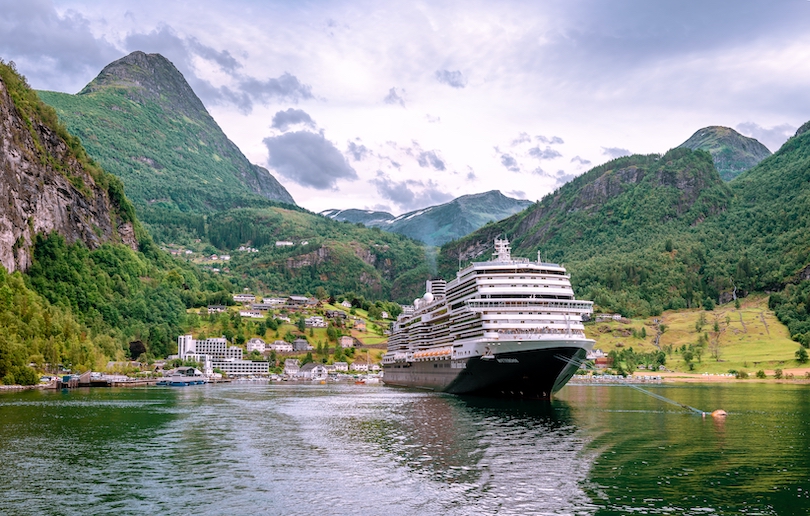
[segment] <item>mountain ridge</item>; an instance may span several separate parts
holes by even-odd
[[[324,210],[319,214],[338,220],[358,223],[405,235],[430,245],[441,245],[447,242],[464,236],[490,222],[495,222],[524,209],[534,203],[532,201],[510,198],[504,195],[498,189],[485,192],[461,196],[445,203],[415,210],[396,216],[389,213],[369,210]]]

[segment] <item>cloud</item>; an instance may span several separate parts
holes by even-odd
[[[435,73],[437,80],[454,88],[460,89],[465,87],[467,83],[465,78],[460,71],[437,70]]]
[[[468,166],[468,171],[465,177],[466,181],[474,181],[478,178],[477,177],[474,171],[471,167]]]
[[[737,125],[736,129],[743,134],[755,138],[767,147],[772,151],[778,150],[787,139],[795,133],[796,127],[786,123],[769,128],[765,128],[753,122],[745,122]]]
[[[501,160],[501,164],[509,170],[513,172],[520,172],[520,168],[515,158],[508,154],[502,154],[500,160]]]
[[[527,199],[526,194],[524,191],[520,190],[512,190],[504,193],[508,196],[508,197],[520,199]]]
[[[444,203],[452,200],[453,196],[440,190],[437,184],[431,180],[424,181],[408,179],[403,181],[395,181],[381,171],[377,171],[377,176],[370,181],[376,188],[380,195],[398,205],[403,209],[407,211]]]
[[[288,108],[286,111],[280,111],[276,112],[272,119],[271,127],[285,132],[290,126],[301,124],[315,129],[315,123],[308,113],[299,109]]]
[[[61,14],[57,12],[53,2],[49,0],[0,0],[0,57],[15,61],[19,71],[28,77],[33,87],[77,91],[86,83],[87,77],[98,72],[103,66],[120,57],[120,51],[104,37],[99,38],[94,35],[89,22],[82,14],[70,9]]]
[[[348,152],[352,157],[356,161],[362,161],[370,152],[365,145],[349,141],[348,144]]]
[[[558,158],[562,156],[559,152],[547,146],[545,149],[541,149],[538,147],[536,147],[529,149],[529,155],[538,159],[539,160],[549,160]]]
[[[278,101],[296,103],[302,100],[314,98],[310,86],[301,82],[297,77],[287,72],[277,77],[263,80],[244,74],[238,71],[242,66],[228,51],[219,51],[203,44],[193,37],[187,38],[180,35],[170,26],[165,24],[147,33],[131,33],[124,40],[125,47],[131,50],[141,50],[148,53],[159,53],[171,61],[180,70],[195,92],[205,103],[222,104],[233,104],[246,115],[252,111],[254,104],[266,104],[272,101]],[[194,64],[194,58],[201,58],[214,64],[231,79],[231,84],[217,87],[197,75]]]
[[[428,123],[437,123],[441,122],[441,118],[438,116],[433,116],[427,113],[425,117]]]
[[[623,148],[613,147],[602,147],[602,154],[610,157],[611,159],[615,159],[623,156],[627,156],[632,153],[628,150]]]
[[[588,160],[580,157],[581,156],[575,156],[575,157],[571,159],[571,163],[578,163],[581,165],[590,165],[591,161]]]
[[[511,144],[510,145],[514,147],[523,143],[530,143],[532,140],[531,136],[527,133],[525,132],[521,132],[516,139],[512,140]]]
[[[265,138],[263,142],[269,151],[268,165],[286,178],[303,186],[319,190],[336,189],[336,184],[339,179],[357,180],[357,173],[346,161],[343,155],[322,135],[304,131],[288,132],[278,136]]]
[[[432,151],[424,151],[419,153],[417,157],[417,161],[420,167],[426,167],[430,166],[436,170],[442,171],[446,168],[444,163],[435,151],[431,150]]]
[[[405,103],[403,98],[397,93],[397,88],[393,87],[389,91],[388,95],[382,100],[387,104],[398,104],[403,107],[405,107]],[[403,95],[405,90],[402,90]]]
[[[564,140],[557,136],[553,136],[549,138],[542,135],[538,135],[534,137],[536,141],[549,145],[558,144],[564,144]]]
[[[575,175],[577,174],[568,174],[564,171],[562,170],[558,170],[556,176],[556,180],[557,184],[562,184],[566,183],[570,181],[577,176]]]

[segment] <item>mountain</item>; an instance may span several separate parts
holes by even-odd
[[[498,190],[463,196],[444,204],[413,211],[395,217],[389,213],[359,210],[327,210],[320,213],[330,218],[377,227],[387,231],[402,234],[430,245],[440,245],[466,235],[490,222],[495,222],[520,211],[534,203],[530,201],[510,198],[505,196]]]
[[[103,170],[88,155],[78,139],[60,123],[54,110],[42,102],[15,68],[0,61],[0,261],[0,382],[7,384],[35,384],[40,376],[27,364],[33,364],[40,371],[55,371],[58,364],[82,373],[90,368],[103,369],[110,360],[167,355],[186,321],[186,308],[231,301],[224,282],[184,263],[174,261],[156,247],[140,223],[119,179]]]
[[[0,262],[7,271],[27,270],[31,265],[36,234],[58,233],[70,243],[82,242],[93,250],[108,242],[123,243],[137,250],[136,222],[131,204],[125,197],[119,180],[103,171],[88,157],[77,138],[69,134],[59,122],[54,111],[41,104],[34,93],[12,67],[0,63],[0,197],[3,201],[0,205]]]
[[[329,209],[318,213],[321,215],[337,221],[355,223],[360,223],[366,226],[373,227],[373,226],[380,227],[394,219],[395,216],[387,212],[369,210],[349,209],[344,210],[334,209]]]
[[[76,95],[43,91],[38,93],[44,102],[54,107],[70,132],[80,137],[89,154],[106,169],[122,179],[127,195],[150,222],[158,221],[165,211],[208,213],[229,208],[268,205],[266,199],[294,205],[292,197],[266,169],[252,164],[225,135],[183,77],[173,64],[159,54],[147,54],[138,51],[107,65],[98,76]]]
[[[566,264],[579,296],[594,300],[598,308],[628,315],[659,314],[662,310],[714,305],[753,292],[782,292],[771,297],[772,307],[795,339],[810,345],[810,322],[805,305],[810,298],[810,217],[806,208],[810,203],[810,128],[807,123],[775,153],[728,183],[722,182],[707,151],[676,148],[663,155],[631,156],[606,163],[571,181],[527,210],[442,247],[439,260],[441,275],[451,277],[458,263],[486,255],[492,248],[493,237],[506,234],[513,242],[516,255],[534,258],[539,250],[544,259]]]
[[[718,126],[711,126],[699,130],[695,133],[685,142],[679,146],[693,150],[703,150],[710,153],[721,178],[725,181],[730,181],[741,173],[752,168],[764,159],[772,154],[768,148],[755,139],[744,136],[730,128]]]

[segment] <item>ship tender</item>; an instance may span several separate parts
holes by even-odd
[[[491,261],[474,263],[458,272],[452,281],[428,280],[426,294],[405,308],[395,323],[383,361],[385,383],[452,393],[541,398],[548,398],[566,384],[595,342],[585,337],[582,315],[592,313],[592,301],[575,300],[569,277],[562,265],[538,261],[512,257],[508,239],[495,239],[495,252]]]

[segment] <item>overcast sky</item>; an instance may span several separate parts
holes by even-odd
[[[205,0],[174,2],[147,0],[66,1],[58,0],[0,0],[0,58],[14,61],[34,88],[76,93],[108,63],[135,50],[163,54],[178,67],[225,132],[253,162],[268,167],[301,205],[314,211],[335,208],[382,209],[396,214],[449,200],[460,195],[498,189],[508,195],[535,200],[596,165],[623,154],[665,152],[707,125],[724,125],[756,138],[774,151],[810,116],[810,4],[808,0],[638,0],[457,2]]]

